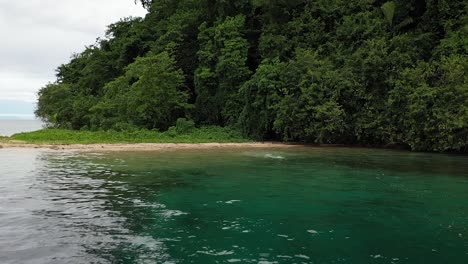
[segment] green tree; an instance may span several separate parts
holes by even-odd
[[[57,83],[51,83],[40,89],[38,93],[38,98],[39,98],[35,114],[51,126],[69,128],[71,129],[71,125],[69,121],[73,115],[72,101],[73,102],[70,89],[68,85],[61,84]]]
[[[176,68],[174,60],[168,53],[164,52],[159,54],[138,58],[132,64],[127,67],[124,75],[109,83],[105,86],[106,92],[105,100],[92,109],[99,116],[98,121],[101,126],[110,127],[109,119],[113,124],[126,123],[145,128],[152,129],[156,128],[165,130],[176,123],[177,118],[185,116],[185,110],[191,106],[187,103],[187,93],[183,88],[184,76],[181,70]]]
[[[338,142],[346,130],[345,117],[345,113],[339,103],[340,94],[340,90],[345,88],[348,84],[347,80],[341,77],[339,72],[335,69],[330,61],[319,58],[317,54],[309,50],[298,50],[297,54],[294,60],[287,65],[285,75],[285,81],[288,85],[284,90],[284,96],[278,106],[278,111],[274,125],[275,129],[279,131],[286,140],[303,140],[321,143],[325,143]]]
[[[468,144],[468,79],[466,75],[468,71],[467,56],[459,56],[453,55],[448,57],[443,57],[441,61],[437,61],[430,63],[421,62],[417,67],[405,70],[401,79],[396,82],[395,88],[391,93],[388,102],[388,106],[392,114],[393,124],[391,133],[395,142],[403,142],[410,145],[414,150],[427,150],[446,151],[451,150],[466,151]]]
[[[245,17],[241,15],[234,17],[228,17],[223,21],[219,21],[212,27],[208,27],[207,23],[203,23],[200,27],[200,31],[199,40],[200,44],[199,59],[199,67],[196,71],[195,76],[195,83],[196,91],[198,95],[196,103],[197,114],[198,120],[203,120],[210,124],[217,124],[222,125],[235,123],[242,109],[242,107],[239,96],[239,90],[242,84],[249,79],[250,71],[247,64],[248,52],[248,42],[243,36],[241,32],[244,28],[245,22]]]
[[[278,105],[284,95],[285,89],[288,84],[285,82],[284,73],[286,69],[286,64],[280,62],[278,58],[271,60],[266,60],[258,67],[257,72],[253,75],[251,79],[244,84],[241,89],[241,95],[244,100],[243,104],[244,108],[239,119],[240,125],[246,135],[252,136],[257,139],[263,140],[274,137],[273,132],[273,125],[276,119],[276,114]]]

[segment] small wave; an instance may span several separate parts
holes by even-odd
[[[295,257],[305,259],[309,259],[311,258],[305,255],[299,254],[300,255],[295,255]]]
[[[235,253],[232,251],[228,251],[226,250],[218,252],[210,250],[211,251],[197,251],[197,253],[202,254],[216,256],[220,256],[231,255]]]
[[[271,154],[265,154],[264,156],[265,158],[276,159],[284,160],[285,158],[284,156]]]
[[[224,202],[227,204],[232,204],[237,202],[241,202],[241,200],[231,200],[229,201]]]
[[[242,155],[250,157],[259,158],[263,158],[272,159],[283,160],[287,158],[285,156],[278,153],[274,153],[256,152],[244,152]]]
[[[178,210],[164,210],[163,212],[162,210],[162,215],[166,217],[170,217],[177,216],[185,215],[189,214]]]

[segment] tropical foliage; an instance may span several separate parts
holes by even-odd
[[[403,145],[416,150],[468,152],[468,2],[456,0],[269,0],[146,0],[140,2],[149,10],[145,18],[127,18],[109,26],[106,36],[57,69],[57,81],[40,89],[37,115],[55,127],[79,130],[125,130],[137,128],[167,130],[181,118],[192,120],[196,126],[227,126],[259,140],[275,140],[374,145]]]

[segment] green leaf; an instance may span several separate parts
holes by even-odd
[[[382,5],[381,9],[385,17],[385,18],[391,27],[393,25],[393,21],[396,7],[395,8],[395,4],[393,1],[389,1]]]

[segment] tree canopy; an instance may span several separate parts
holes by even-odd
[[[106,36],[73,57],[69,62],[57,68],[57,81],[40,89],[37,115],[57,127],[73,129],[123,129],[130,127],[165,130],[174,125],[179,117],[193,120],[198,126],[207,125],[229,126],[259,140],[282,140],[321,143],[407,146],[414,150],[468,152],[468,2],[456,0],[270,0],[168,0],[160,1],[140,0],[148,12],[145,18],[126,18],[109,26]]]

